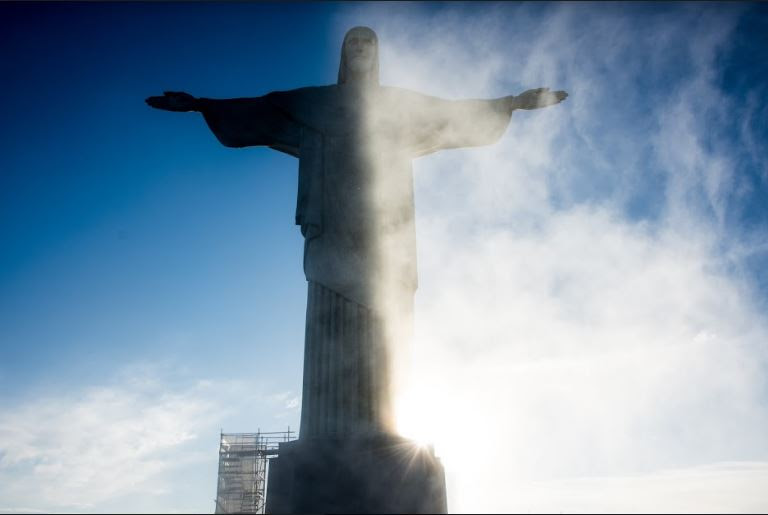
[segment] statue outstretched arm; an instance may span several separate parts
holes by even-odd
[[[148,97],[145,102],[153,108],[177,112],[200,112],[204,117],[210,129],[222,144],[229,147],[268,146],[295,156],[298,154],[300,128],[297,122],[267,99],[268,95],[264,97],[221,99],[197,98],[187,93],[166,91],[163,96]]]
[[[550,92],[548,88],[539,88],[526,91],[519,95],[490,99],[449,100],[417,94],[406,95],[402,98],[407,105],[408,118],[407,130],[413,155],[420,156],[444,149],[489,145],[498,141],[507,128],[513,111],[519,109],[528,110],[541,108],[560,103],[569,95],[563,91]]]

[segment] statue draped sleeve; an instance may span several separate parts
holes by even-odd
[[[309,239],[318,236],[322,230],[322,173],[321,160],[323,140],[321,132],[299,119],[302,109],[313,100],[311,87],[299,90],[275,92],[260,97],[225,99],[199,99],[200,105],[199,109],[210,129],[222,144],[229,147],[266,146],[299,158],[299,174],[296,216],[296,224],[301,226],[302,234]]]
[[[446,149],[481,146],[493,144],[501,138],[509,123],[512,111],[509,106],[509,102],[504,98],[494,99],[482,99],[450,100],[409,92],[402,103],[406,125],[407,142],[411,155],[417,157]]]
[[[299,150],[301,125],[288,113],[276,105],[272,98],[273,94],[260,97],[225,99],[199,99],[199,109],[212,132],[221,143],[228,147],[267,146],[299,158]]]

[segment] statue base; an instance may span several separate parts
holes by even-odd
[[[444,469],[431,448],[422,447],[407,439],[393,435],[308,438],[279,444],[278,457],[270,459],[268,480],[266,513],[274,514],[289,513],[447,513]]]

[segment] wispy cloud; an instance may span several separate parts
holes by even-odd
[[[202,493],[190,489],[196,475],[188,473],[191,467],[199,470],[206,480],[207,499],[214,499],[216,483],[217,435],[220,426],[236,412],[252,411],[263,404],[278,415],[296,394],[288,393],[276,399],[241,381],[210,381],[182,377],[166,366],[142,365],[124,368],[111,384],[87,387],[79,391],[41,396],[30,402],[8,408],[0,416],[0,496],[2,509],[27,511],[96,510],[128,508],[132,511],[156,510],[166,502],[169,510],[190,509],[188,498],[195,498]],[[136,496],[155,501],[138,504],[130,500]]]
[[[727,463],[682,469],[667,470],[655,473],[633,476],[618,476],[521,482],[511,484],[508,491],[515,499],[515,512],[534,512],[609,513],[613,512],[636,513],[675,513],[695,511],[701,513],[761,513],[765,511],[764,485],[768,479],[768,463],[741,462],[737,463]],[[485,508],[494,510],[490,502]]]
[[[768,457],[768,321],[760,309],[741,257],[764,251],[768,228],[737,225],[750,198],[740,175],[748,157],[765,154],[765,145],[733,117],[749,108],[749,97],[735,97],[721,87],[721,57],[727,53],[742,8],[710,9],[699,6],[668,6],[664,12],[637,7],[630,15],[612,5],[493,5],[482,13],[459,6],[442,9],[428,24],[405,9],[384,12],[367,6],[339,20],[342,27],[367,23],[380,33],[383,82],[446,97],[500,96],[539,86],[567,89],[571,96],[558,107],[515,115],[503,140],[492,147],[443,153],[415,162],[420,285],[417,301],[413,377],[399,404],[403,431],[434,442],[447,467],[450,509],[458,511],[662,511],[765,511],[768,497],[757,488],[765,480]],[[748,154],[727,131],[734,126],[748,133]]]

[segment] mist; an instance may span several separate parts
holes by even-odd
[[[446,467],[450,511],[765,511],[768,500],[761,487],[768,478],[768,410],[766,406],[766,320],[747,259],[765,253],[766,228],[756,223],[745,229],[744,211],[765,192],[748,188],[744,167],[766,171],[759,158],[765,151],[753,125],[743,121],[736,139],[728,132],[738,116],[753,115],[759,107],[722,89],[721,57],[729,51],[743,9],[683,5],[654,10],[568,5],[493,5],[481,12],[460,6],[441,9],[427,25],[414,9],[383,13],[375,5],[339,19],[339,28],[364,23],[379,33],[382,83],[447,98],[494,98],[537,87],[567,90],[570,96],[562,105],[529,112],[515,112],[506,134],[494,146],[446,151],[414,162],[419,278],[410,374],[398,383],[398,425],[403,434],[434,444]],[[751,142],[749,153],[739,141]]]

